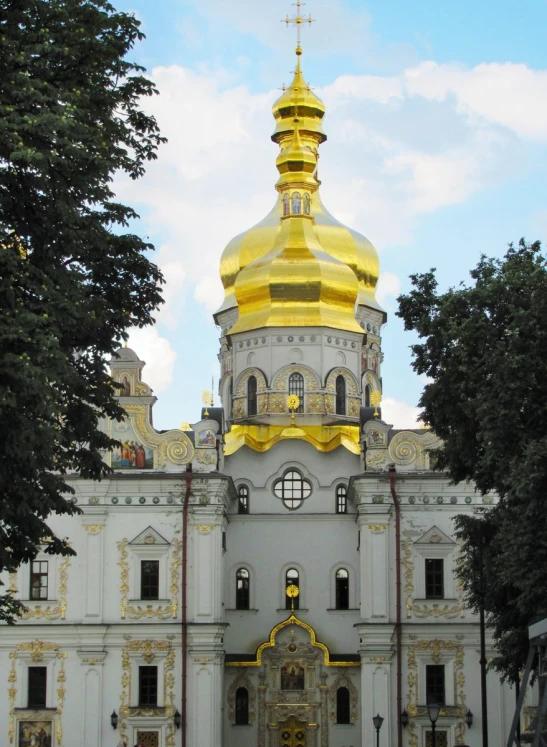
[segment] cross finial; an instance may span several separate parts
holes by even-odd
[[[301,25],[306,24],[310,25],[315,21],[310,14],[307,18],[302,15],[302,6],[306,4],[298,0],[292,4],[296,6],[296,12],[292,17],[286,16],[286,18],[282,20],[287,26],[292,25],[296,27],[297,33],[297,43],[296,54],[299,55],[302,53],[301,44]]]

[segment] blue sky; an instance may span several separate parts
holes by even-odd
[[[546,0],[461,2],[329,0],[310,0],[303,10],[318,21],[303,31],[304,75],[328,106],[324,125],[329,139],[321,148],[322,197],[332,213],[370,238],[379,251],[383,274],[378,294],[390,317],[383,336],[384,417],[397,426],[412,426],[422,383],[411,371],[409,346],[413,341],[395,316],[395,296],[409,288],[408,275],[436,266],[442,288],[465,280],[481,254],[502,256],[509,240],[547,238],[546,170],[547,162],[547,56],[544,33],[547,23]],[[279,22],[295,8],[282,0],[261,4],[246,0],[117,0],[117,8],[136,13],[147,37],[134,51],[134,58],[146,67],[162,94],[148,103],[169,141],[139,183],[118,182],[118,194],[142,214],[138,230],[157,246],[156,260],[166,275],[165,303],[155,328],[133,333],[130,343],[147,363],[143,376],[156,390],[155,426],[164,429],[199,418],[202,390],[217,382],[218,333],[210,316],[222,298],[217,261],[230,238],[260,220],[273,204],[277,147],[269,139],[274,126],[270,107],[294,65],[295,32]]]

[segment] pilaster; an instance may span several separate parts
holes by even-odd
[[[85,532],[84,569],[84,586],[85,592],[83,617],[85,621],[96,624],[102,623],[104,590],[103,577],[103,560],[105,524],[107,516],[104,512],[91,514],[86,513],[82,520],[83,528]]]
[[[381,740],[383,747],[389,747],[396,742],[392,731],[392,710],[390,706],[392,686],[391,680],[392,672],[393,647],[391,642],[393,631],[393,625],[376,625],[363,623],[356,626],[360,635],[361,675],[361,692],[366,695],[361,698],[361,744],[366,745],[376,744],[376,736],[372,718],[378,714],[384,718],[381,735]]]
[[[188,625],[188,666],[187,670],[188,718],[188,747],[219,747],[222,743],[222,717],[223,711],[220,705],[223,701],[224,659],[223,641],[225,624],[220,624],[214,625]]]
[[[224,517],[224,506],[205,504],[207,505],[191,506],[189,529],[189,544],[191,548],[193,589],[190,598],[189,620],[196,623],[208,623],[219,622],[223,619],[222,595],[223,559],[222,532]]]
[[[389,617],[389,525],[391,506],[382,505],[359,504],[358,509],[358,522],[360,530],[360,555],[361,587],[360,591],[361,611],[361,617],[372,622],[387,622]]]
[[[79,650],[78,655],[80,659],[83,673],[82,684],[82,694],[83,712],[79,713],[83,725],[80,734],[80,747],[102,747],[102,736],[101,731],[103,724],[102,702],[103,684],[103,673],[104,663],[107,655],[107,651]]]

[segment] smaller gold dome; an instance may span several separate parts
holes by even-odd
[[[326,111],[324,104],[319,97],[315,95],[305,80],[302,73],[300,59],[302,51],[299,46],[296,51],[297,55],[297,63],[293,80],[290,85],[276,101],[273,106],[272,111],[277,124],[271,140],[281,145],[285,139],[292,138],[294,128],[293,124],[294,118],[299,118],[301,122],[300,130],[308,136],[312,137],[317,146],[328,139],[322,129],[322,121]]]

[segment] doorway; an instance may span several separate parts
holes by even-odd
[[[279,722],[280,747],[306,747],[306,731],[307,723],[297,720],[295,716],[292,716],[285,721]]]
[[[143,745],[143,747],[160,747],[159,735],[159,731],[143,731],[139,730],[137,733],[137,743]]]

